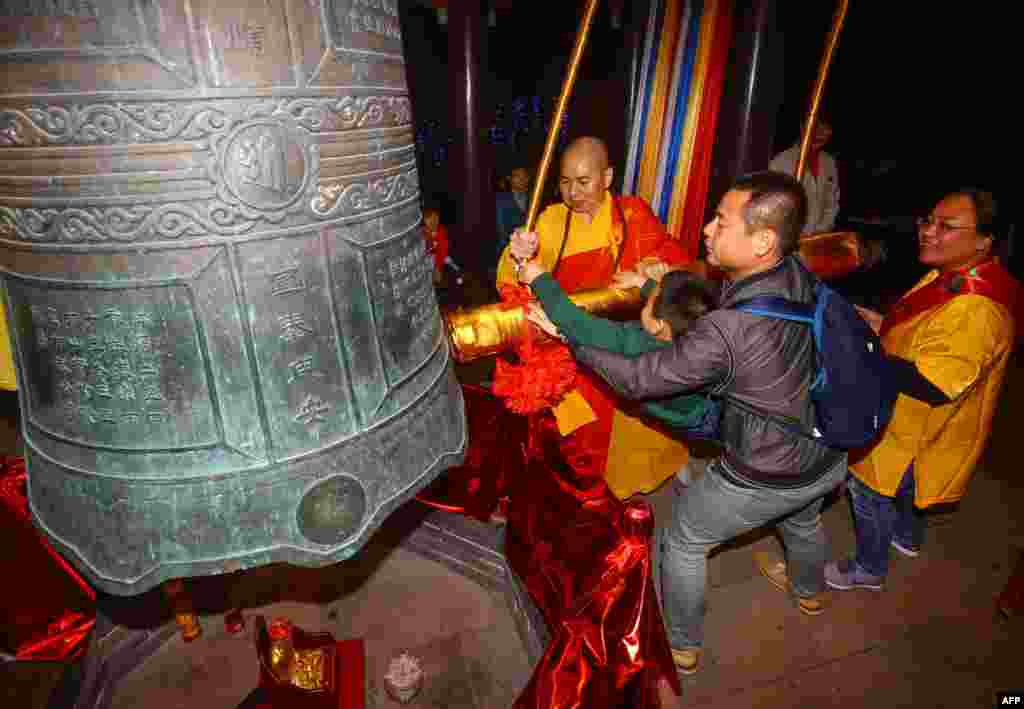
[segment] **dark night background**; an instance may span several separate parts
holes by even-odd
[[[827,84],[823,108],[835,130],[828,150],[839,160],[843,193],[840,223],[887,240],[894,255],[913,246],[912,218],[928,211],[940,195],[958,186],[975,185],[995,191],[1006,222],[1013,222],[1006,163],[1018,152],[1016,135],[1008,129],[1014,84],[1007,82],[1015,31],[1008,12],[989,2],[946,4],[852,2]],[[504,175],[518,163],[536,164],[542,148],[551,108],[558,94],[581,13],[582,3],[555,0],[545,3],[520,3],[495,13],[497,21],[487,32],[483,88],[486,124],[492,127],[494,175]],[[600,7],[576,87],[563,139],[591,133],[607,138],[615,165],[620,171],[624,158],[630,62],[647,3],[628,1],[619,26],[614,28],[607,7]],[[448,181],[444,138],[452,101],[447,66],[448,38],[434,11],[421,2],[406,2],[403,18],[407,65],[421,152],[421,183],[425,195],[444,195]],[[783,98],[774,122],[773,153],[796,142],[836,3],[781,1],[774,3],[776,35],[772,38],[782,69],[771,76]],[[748,9],[741,0],[734,5],[737,18]],[[879,219],[883,225],[866,225],[857,219]],[[710,202],[720,198],[713,185]],[[447,208],[447,219],[458,218]]]

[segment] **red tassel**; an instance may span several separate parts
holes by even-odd
[[[555,406],[574,385],[577,372],[575,362],[568,347],[558,343],[549,343],[539,346],[535,343],[532,326],[528,326],[522,340],[517,347],[518,364],[500,360],[496,361],[492,393],[503,398],[507,409],[520,414],[530,414]],[[524,307],[533,300],[532,294],[525,287],[511,286],[502,286],[500,290],[504,308]]]

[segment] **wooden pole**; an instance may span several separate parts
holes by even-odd
[[[824,55],[822,59],[813,91],[801,141],[800,150],[795,176],[797,180],[802,180],[810,145],[810,139],[813,134],[822,95],[833,57],[845,19],[848,7],[848,0],[840,0],[834,15],[831,29],[826,42]]]
[[[566,108],[575,82],[578,69],[588,38],[599,0],[588,0],[580,26],[578,30],[568,69],[556,107],[555,113],[549,129],[541,161],[537,170],[528,210],[526,224],[526,231],[533,231],[540,206],[541,197]]]

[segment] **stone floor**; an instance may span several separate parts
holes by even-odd
[[[504,598],[434,562],[400,548],[389,550],[370,565],[360,562],[339,565],[313,573],[280,567],[260,569],[247,575],[236,597],[252,599],[275,597],[275,601],[246,608],[250,619],[245,632],[235,636],[225,631],[221,614],[203,614],[204,635],[193,643],[184,644],[177,634],[139,667],[118,683],[111,707],[145,706],[152,709],[194,709],[198,707],[235,707],[241,703],[257,684],[258,676],[252,633],[251,614],[286,617],[303,629],[314,632],[330,631],[336,639],[365,638],[367,707],[371,709],[398,706],[387,696],[382,682],[389,659],[404,651],[421,658],[429,682],[411,706],[461,709],[510,706],[530,675],[526,657]],[[381,550],[369,549],[371,557]]]
[[[816,707],[991,707],[997,690],[1024,690],[1024,651],[1024,619],[1000,620],[993,605],[1024,542],[1024,479],[1015,461],[1019,451],[1015,437],[1024,407],[1024,360],[1018,356],[999,412],[994,437],[968,495],[959,508],[931,516],[925,552],[915,560],[895,556],[886,592],[836,592],[826,615],[807,618],[756,572],[754,552],[782,553],[773,534],[755,534],[717,551],[710,560],[706,660],[700,673],[684,678],[682,699],[665,694],[665,707],[793,708]],[[367,650],[367,707],[398,706],[382,693],[384,662],[397,651],[407,650],[424,658],[429,683],[413,707],[508,708],[530,672],[525,651],[502,596],[394,544],[385,533],[352,562],[316,572],[270,568],[250,573],[238,593],[251,599],[254,612],[290,617],[308,630],[329,629],[339,638],[364,637]],[[256,668],[250,637],[225,634],[219,615],[204,616],[204,638],[187,646],[175,637],[118,686],[111,706],[152,709],[234,707],[255,684]],[[61,666],[42,663],[0,663],[0,708],[62,709],[67,695],[60,691]],[[849,552],[854,538],[846,499],[836,498],[823,515],[837,553]],[[663,490],[649,496],[657,512],[664,513],[667,497]]]

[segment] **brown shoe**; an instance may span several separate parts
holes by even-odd
[[[698,670],[702,651],[701,648],[693,646],[677,649],[673,647],[671,651],[674,663],[680,673],[687,675],[693,674]]]
[[[774,560],[768,555],[762,552],[756,552],[755,558],[759,571],[774,585],[779,589],[791,595],[795,598],[798,609],[807,616],[815,616],[824,613],[827,606],[825,594],[821,593],[806,597],[795,596],[792,591],[791,585],[786,572],[786,566],[784,562]]]

